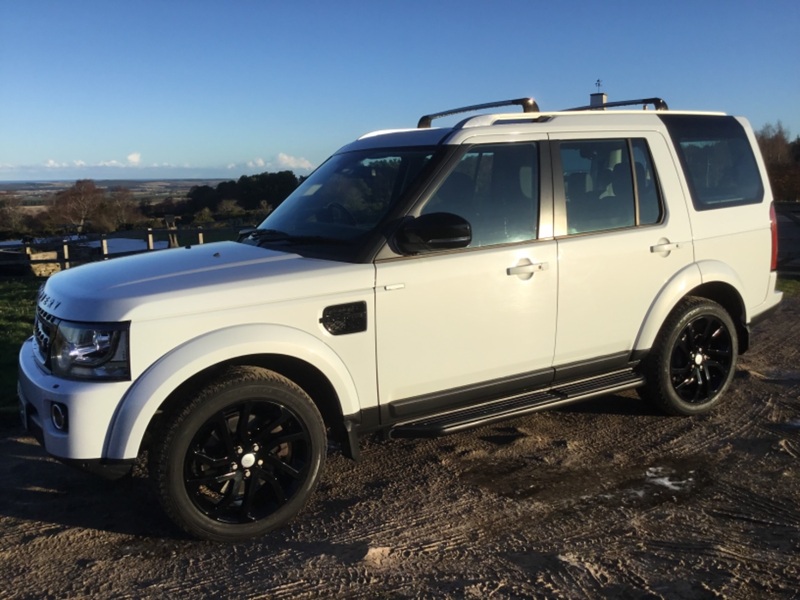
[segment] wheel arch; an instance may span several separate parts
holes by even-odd
[[[730,314],[735,325],[739,344],[739,354],[743,353],[749,348],[749,331],[747,325],[746,307],[740,290],[744,288],[739,278],[729,266],[719,261],[702,261],[687,266],[667,282],[650,308],[634,345],[634,356],[643,354],[650,350],[660,329],[670,313],[681,300],[688,296],[702,297],[718,303]]]
[[[240,365],[258,366],[275,371],[296,383],[313,399],[324,419],[336,436],[342,436],[344,415],[359,413],[359,400],[355,383],[344,363],[332,349],[321,340],[300,330],[274,325],[249,325],[233,327],[204,334],[177,347],[150,366],[131,386],[116,411],[106,441],[104,456],[110,459],[131,459],[139,455],[148,434],[152,434],[160,419],[229,366]]]

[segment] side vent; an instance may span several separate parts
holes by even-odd
[[[367,327],[367,303],[363,301],[337,305],[326,307],[323,312],[320,322],[327,331],[333,335],[342,335],[356,333],[366,331]]]

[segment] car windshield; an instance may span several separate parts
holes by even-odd
[[[261,244],[299,245],[310,244],[356,245],[376,231],[386,217],[431,161],[435,149],[427,148],[401,148],[386,150],[362,150],[334,155],[309,177],[261,223],[249,238]]]

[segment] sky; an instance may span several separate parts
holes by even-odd
[[[283,1],[253,0],[0,0],[0,181],[209,178],[237,179],[241,176],[288,169],[304,175],[344,144],[371,130],[414,126],[421,115],[454,107],[533,95],[543,111],[587,104],[598,78],[609,101],[660,96],[674,109],[721,111],[747,117],[756,129],[780,121],[793,138],[800,134],[800,0],[697,0],[588,2],[521,0]]]

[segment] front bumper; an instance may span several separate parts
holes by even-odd
[[[129,382],[96,382],[74,381],[54,377],[43,369],[35,359],[32,337],[24,343],[19,353],[18,389],[20,412],[24,426],[29,430],[52,456],[67,462],[104,461],[109,458],[105,453],[106,441],[110,436],[116,410],[130,384]],[[53,418],[54,405],[61,414],[66,420]]]

